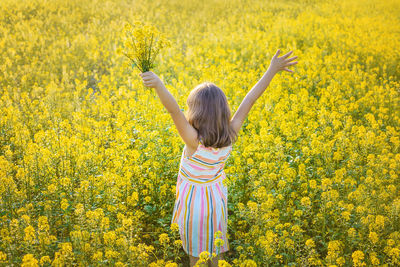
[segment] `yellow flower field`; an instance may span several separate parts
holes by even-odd
[[[2,0],[0,7],[0,266],[188,266],[189,259],[182,248],[177,227],[170,224],[175,197],[175,187],[180,157],[184,145],[169,115],[154,91],[143,86],[138,69],[116,51],[121,44],[120,34],[125,21],[144,21],[167,35],[172,45],[161,51],[154,72],[160,76],[182,109],[186,109],[186,98],[194,87],[204,81],[212,81],[226,93],[233,114],[246,94],[264,73],[278,47],[284,54],[291,50],[299,59],[293,73],[282,72],[277,75],[249,113],[225,167],[228,191],[228,238],[231,247],[222,266],[400,266],[400,25],[400,0],[332,1],[301,0],[297,1],[230,0],[186,1],[170,0],[116,1]]]

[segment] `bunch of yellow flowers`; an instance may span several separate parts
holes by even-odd
[[[165,35],[160,33],[154,26],[150,25],[146,25],[139,21],[136,21],[132,24],[127,21],[122,31],[122,41],[123,46],[117,49],[117,54],[123,54],[132,61],[133,65],[138,67],[141,72],[145,72],[155,67],[155,59],[159,53],[162,48],[170,46],[170,42],[166,39]]]

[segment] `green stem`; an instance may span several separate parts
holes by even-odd
[[[149,48],[149,52],[148,63],[151,64],[151,50],[153,42],[153,34],[152,32],[151,40]],[[150,69],[150,66],[149,67]]]

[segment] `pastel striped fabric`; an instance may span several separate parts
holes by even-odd
[[[227,230],[227,189],[222,182],[226,177],[225,173],[223,169],[232,149],[232,145],[221,148],[206,147],[200,142],[196,152],[190,157],[185,155],[186,145],[183,149],[177,181],[176,192],[176,199],[171,223],[178,223],[180,230],[180,235],[184,252],[197,258],[202,251],[207,251],[218,254],[229,250],[229,244],[226,236]],[[219,230],[223,233],[220,238],[224,240],[224,244],[217,253],[214,243],[214,233]]]

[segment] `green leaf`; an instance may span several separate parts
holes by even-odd
[[[154,211],[155,209],[156,208],[150,205],[146,205],[145,204],[144,209],[148,214],[152,214]]]

